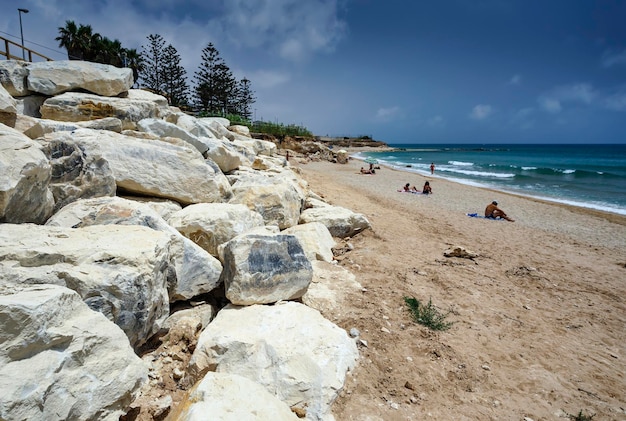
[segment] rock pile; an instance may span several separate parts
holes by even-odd
[[[370,227],[364,215],[329,205],[308,189],[306,182],[276,152],[276,144],[251,137],[246,127],[232,125],[224,118],[196,118],[168,105],[164,97],[132,88],[132,71],[79,61],[35,63],[3,61],[0,70],[0,420],[99,420],[136,419],[142,409],[137,405],[151,388],[165,382],[159,371],[165,365],[177,366],[167,375],[177,388],[190,389],[182,403],[163,393],[147,412],[152,418],[199,419],[209,410],[213,419],[285,419],[333,420],[331,407],[359,356],[354,339],[319,313],[332,310],[341,297],[360,287],[352,275],[332,263],[334,243]],[[150,355],[144,350],[167,337],[171,352]]]

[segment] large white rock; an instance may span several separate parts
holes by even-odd
[[[18,116],[27,116],[37,118],[41,118],[40,108],[48,97],[41,95],[27,95],[29,96],[18,97],[16,98]]]
[[[250,210],[247,206],[239,204],[215,203],[202,203],[190,205],[171,215],[167,220],[169,224],[195,243],[214,256],[218,257],[218,246],[243,233],[255,227],[264,226],[263,217],[258,213]]]
[[[298,239],[306,255],[310,261],[320,260],[328,262],[332,262],[334,257],[332,249],[336,245],[335,241],[326,226],[318,221],[294,226],[283,230],[282,233],[296,236]]]
[[[28,74],[28,63],[21,60],[0,60],[0,83],[8,92],[12,96],[16,97],[30,95],[25,82]]]
[[[4,282],[21,283],[41,283],[65,286],[76,291],[90,308],[100,312],[121,327],[134,347],[138,347],[159,330],[169,311],[167,284],[169,279],[176,276],[170,257],[171,235],[140,226],[103,225],[76,229],[23,224],[0,224],[0,277]]]
[[[262,215],[266,225],[277,225],[281,230],[297,225],[304,202],[303,194],[291,180],[280,177],[273,177],[257,173],[256,174],[237,178],[232,187],[233,197],[229,202],[243,204]]]
[[[306,413],[306,418],[310,420],[332,420],[331,406],[343,387],[347,371],[353,368],[359,355],[354,341],[350,339],[345,331],[321,316],[319,312],[302,304],[284,301],[273,306],[258,305],[243,307],[227,305],[201,334],[191,360],[189,371],[191,378],[201,378],[204,373],[211,371],[241,375],[261,384],[270,392],[291,407]]]
[[[70,204],[64,207],[47,221],[46,226],[81,227],[112,224],[123,225],[139,225],[170,234],[172,238],[172,244],[170,248],[171,258],[176,271],[176,278],[169,280],[168,289],[170,301],[186,300],[211,291],[218,286],[223,265],[217,259],[173,228],[154,210],[146,204],[117,197],[102,198],[82,200]]]
[[[61,122],[53,120],[41,119],[34,120],[32,125],[23,133],[32,139],[36,139],[45,135],[45,134],[57,131],[67,131],[71,132],[80,128],[85,128],[97,130],[109,130],[114,132],[121,133],[122,129],[122,125],[121,120],[113,117],[104,118],[93,120],[77,122]]]
[[[205,154],[209,148],[209,145],[203,141],[203,139],[172,123],[169,123],[161,119],[151,118],[140,120],[137,124],[137,129],[140,131],[150,133],[159,137],[176,137],[188,143],[195,148],[202,154]]]
[[[302,298],[302,303],[321,312],[324,315],[330,318],[336,316],[345,308],[348,301],[361,294],[363,289],[360,283],[356,281],[355,275],[341,266],[322,261],[313,261],[312,264],[314,276],[306,292]]]
[[[357,213],[345,208],[337,206],[326,205],[326,206],[317,207],[306,209],[301,213],[299,223],[320,222],[326,226],[333,237],[337,237],[341,238],[354,236],[356,234],[371,226],[368,220],[363,214]]]
[[[79,129],[71,133],[58,132],[47,134],[42,142],[51,141],[67,141],[71,138],[88,154],[101,155],[108,161],[116,181],[118,192],[171,199],[182,204],[209,202],[226,202],[232,195],[231,187],[224,174],[210,166],[197,150],[157,140],[135,138],[112,132],[86,129]]]
[[[144,91],[131,90],[126,97],[105,97],[87,93],[69,92],[49,98],[43,104],[40,109],[42,118],[68,122],[86,121],[108,117],[115,117],[121,120],[123,129],[136,129],[136,123],[142,119],[160,117],[167,112],[167,107],[161,104],[160,100],[161,96],[142,92]]]
[[[179,421],[204,421],[208,419],[214,421],[295,421],[299,419],[286,404],[270,393],[261,385],[247,378],[233,374],[211,372],[206,374],[204,378],[189,391],[184,401],[180,403],[181,410],[171,417]]]
[[[117,421],[131,402],[135,399],[140,387],[147,377],[147,368],[135,354],[123,332],[101,314],[91,310],[75,292],[61,286],[47,285],[35,285],[21,286],[4,284],[0,290],[0,420],[98,420]]]
[[[276,144],[272,142],[259,139],[251,139],[245,136],[239,135],[234,135],[237,137],[233,142],[234,144],[243,146],[248,147],[253,149],[257,155],[261,155],[272,156],[276,154],[277,148]]]
[[[42,150],[50,162],[51,170],[50,190],[52,191],[55,201],[55,212],[68,204],[82,198],[87,198],[107,196],[114,196],[116,192],[116,182],[108,161],[98,154],[88,154],[69,136],[63,139],[54,140],[45,143]]]
[[[49,186],[51,175],[51,168],[47,158],[41,150],[39,145],[18,131],[0,123],[0,222],[20,223],[25,222],[44,223],[52,213],[54,205],[54,199]]]
[[[295,236],[278,234],[251,232],[250,231],[234,238],[219,247],[220,256],[224,267],[221,278],[224,283],[226,297],[234,304],[241,305],[262,304],[300,298],[305,292],[313,276],[311,264]]]
[[[15,126],[16,117],[17,113],[17,103],[13,97],[0,85],[0,124],[5,124],[12,127]]]
[[[119,68],[105,64],[81,61],[60,60],[31,63],[28,67],[29,74],[27,78],[28,90],[47,95],[56,95],[73,90],[85,90],[98,95],[107,96],[115,96],[130,89],[134,82],[131,68]]]

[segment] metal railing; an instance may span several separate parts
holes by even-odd
[[[17,56],[11,53],[10,46],[11,45],[15,46],[16,52],[27,52],[27,61],[33,62],[33,56],[39,57],[47,61],[53,61],[53,59],[43,55],[20,44],[0,36],[0,46],[4,46],[4,50],[0,49],[0,56],[4,56],[8,60],[12,59],[19,60],[23,60],[23,56]]]

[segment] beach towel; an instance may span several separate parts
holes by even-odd
[[[401,190],[397,190],[397,192],[404,193],[418,194],[422,194],[422,192],[416,191],[409,191]]]
[[[467,213],[466,215],[473,218],[487,219],[490,220],[497,220],[495,221],[504,220],[501,218],[486,217],[481,215],[480,215],[477,213]]]

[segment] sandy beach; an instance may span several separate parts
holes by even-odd
[[[339,264],[353,272],[364,289],[348,299],[340,313],[324,315],[345,329],[357,328],[365,342],[357,368],[351,373],[333,411],[338,420],[545,420],[568,419],[568,414],[596,415],[593,420],[626,420],[626,217],[546,202],[445,181],[435,176],[425,177],[382,167],[375,175],[359,175],[362,162],[352,159],[346,165],[291,159],[291,166],[299,167],[310,188],[330,203],[365,214],[373,227],[349,240],[354,247]],[[454,325],[445,332],[434,332],[413,322],[404,302],[404,296],[435,304]],[[467,217],[467,213],[481,213],[493,199],[517,222],[496,221]],[[407,182],[420,188],[428,179],[434,192],[429,196],[396,192]],[[445,250],[457,245],[480,255],[473,259],[443,256]]]

